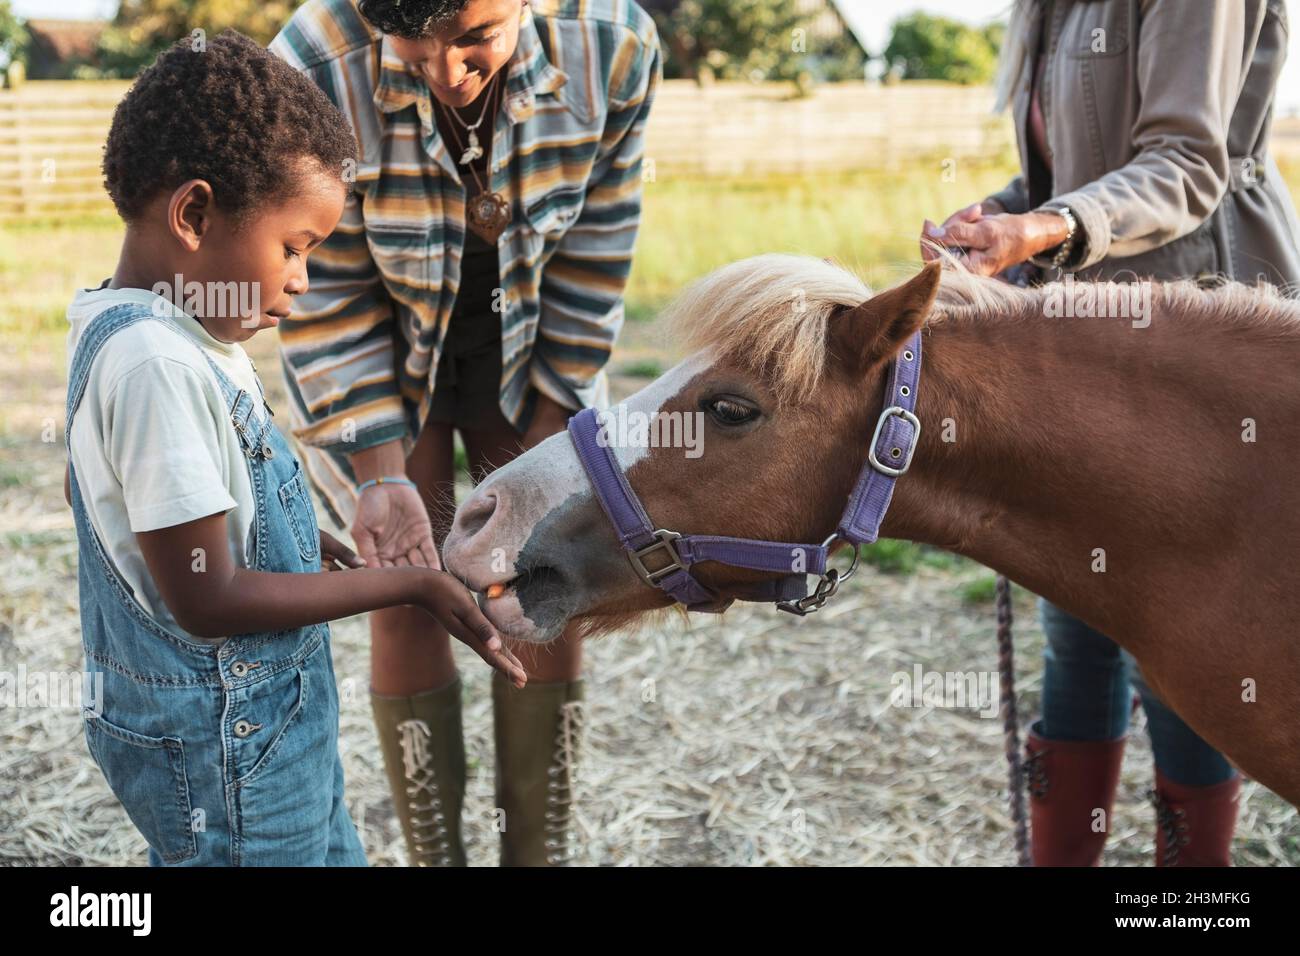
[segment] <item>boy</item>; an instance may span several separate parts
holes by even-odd
[[[273,422],[255,371],[238,343],[288,316],[292,297],[307,291],[305,258],[334,229],[343,208],[356,146],[347,123],[313,83],[242,35],[227,31],[198,49],[181,41],[144,71],[116,110],[103,161],[107,189],[128,227],[116,272],[97,289],[80,291],[69,309],[68,492],[78,532],[82,630],[88,666],[104,673],[104,711],[85,715],[89,751],[148,843],[151,865],[365,865],[365,855],[343,801],[342,766],[337,753],[338,702],[326,620],[406,603],[422,608],[519,685],[524,674],[460,583],[430,567],[372,568],[318,529],[301,466]],[[347,575],[318,573],[329,567],[348,567]]]

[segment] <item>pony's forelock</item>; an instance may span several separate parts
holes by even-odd
[[[827,360],[826,325],[838,307],[854,307],[869,298],[872,291],[859,276],[840,266],[816,257],[771,253],[740,260],[715,270],[693,283],[669,306],[664,317],[678,339],[691,349],[714,348],[720,355],[749,368],[765,368],[773,387],[784,400],[809,391],[819,383]]]
[[[714,349],[720,356],[752,370],[761,370],[782,400],[789,400],[815,389],[824,374],[828,357],[827,325],[874,294],[866,282],[853,271],[828,259],[793,254],[773,253],[746,258],[717,269],[691,284],[667,309],[664,317],[677,340],[691,349]],[[960,260],[937,247],[945,266],[931,322],[945,313],[1004,312],[1023,309],[1034,301],[1033,293],[969,273]]]

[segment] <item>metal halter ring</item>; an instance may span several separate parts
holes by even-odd
[[[858,564],[859,558],[859,549],[854,545],[851,565],[842,573],[837,569],[831,568],[821,575],[812,593],[794,601],[781,601],[776,604],[777,608],[802,617],[819,609],[837,592],[840,583],[852,576]],[[832,533],[822,544],[822,549],[829,549],[830,545],[839,537],[838,533]]]
[[[854,544],[852,552],[852,559],[849,567],[838,575],[838,581],[841,583],[851,577],[858,565],[860,556],[860,552],[858,547]],[[827,557],[829,562],[831,544],[841,536],[836,532],[827,537],[822,544],[822,548],[827,549]],[[846,543],[853,544],[845,539]]]

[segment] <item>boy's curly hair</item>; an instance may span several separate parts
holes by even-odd
[[[370,24],[383,33],[390,34],[406,39],[420,39],[428,37],[442,25],[462,11],[470,0],[360,0],[358,7],[361,14]]]
[[[141,74],[116,108],[106,144],[102,167],[108,193],[122,218],[129,223],[139,219],[149,201],[162,191],[171,190],[190,179],[203,179],[211,185],[217,206],[239,223],[258,204],[282,202],[295,196],[299,160],[314,159],[327,171],[337,171],[342,183],[346,160],[356,161],[357,145],[348,121],[313,81],[241,33],[227,29],[196,51],[188,37],[174,44]]]

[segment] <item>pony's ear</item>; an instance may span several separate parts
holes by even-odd
[[[854,373],[865,374],[876,366],[892,358],[923,324],[934,302],[940,284],[941,264],[937,261],[926,264],[918,274],[900,285],[880,293],[833,318],[828,334],[833,353],[844,358]]]

